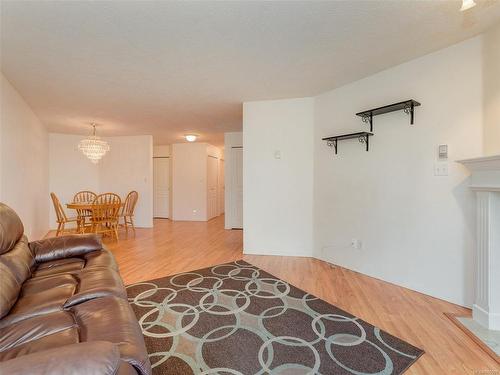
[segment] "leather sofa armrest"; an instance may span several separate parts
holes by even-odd
[[[0,374],[19,375],[25,374],[36,375],[43,375],[47,374],[56,375],[83,375],[92,374],[113,375],[121,372],[126,374],[131,372],[123,371],[122,363],[119,350],[117,346],[109,342],[101,341],[94,341],[69,345],[41,351],[26,355],[21,356],[4,362],[0,362]]]
[[[40,263],[65,258],[81,256],[91,252],[101,250],[102,248],[101,238],[94,234],[82,234],[80,235],[70,235],[44,239],[45,240],[35,241],[30,243],[30,248],[35,257],[35,262]]]

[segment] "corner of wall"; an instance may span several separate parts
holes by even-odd
[[[48,160],[48,134],[47,130],[30,106],[11,83],[1,73],[1,108],[0,167],[1,199],[18,213],[22,220],[25,227],[25,231],[29,238],[34,240],[43,237],[49,229]]]

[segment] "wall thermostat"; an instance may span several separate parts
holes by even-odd
[[[448,158],[448,145],[444,144],[442,144],[438,146],[438,156],[440,160],[443,160]]]

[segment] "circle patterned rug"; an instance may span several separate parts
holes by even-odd
[[[203,269],[127,286],[129,301],[139,321],[145,340],[154,374],[316,374],[401,374],[424,352],[399,338],[391,335],[332,305],[285,282],[246,262],[241,260]]]

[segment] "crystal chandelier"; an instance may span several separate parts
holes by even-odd
[[[93,131],[92,135],[87,138],[80,141],[78,147],[82,151],[85,156],[90,159],[92,163],[97,164],[100,159],[111,149],[107,142],[100,139],[100,137],[96,136],[96,125],[92,122]]]

